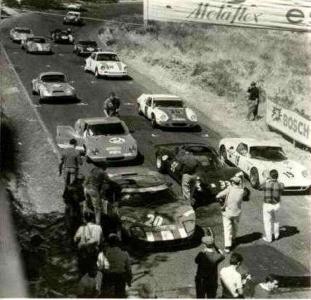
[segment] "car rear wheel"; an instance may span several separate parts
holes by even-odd
[[[252,187],[254,188],[258,188],[259,186],[259,174],[257,169],[256,168],[252,168],[250,172],[250,182]]]
[[[225,163],[227,160],[227,154],[226,149],[224,145],[221,145],[220,150],[220,156],[223,162]]]
[[[151,122],[152,128],[157,128],[158,126],[157,121],[156,123],[156,119],[154,115],[152,115],[151,118]]]
[[[166,172],[166,168],[165,164],[162,159],[162,156],[161,155],[157,155],[156,160],[156,167],[159,172],[163,174],[167,173]]]

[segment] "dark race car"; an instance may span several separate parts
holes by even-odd
[[[165,144],[156,146],[156,166],[159,172],[163,173],[167,173],[179,183],[181,184],[182,176],[186,171],[187,168],[195,168],[196,181],[192,187],[194,190],[193,205],[209,202],[213,201],[215,195],[229,184],[229,180],[237,173],[239,172],[239,168],[233,168],[226,165],[221,161],[216,151],[210,146],[199,143],[175,143],[171,144]]]
[[[91,53],[95,52],[100,51],[100,49],[97,44],[96,41],[88,40],[80,40],[76,43],[75,43],[73,51],[75,53],[79,56],[87,56],[91,55]]]
[[[54,29],[56,30],[51,31],[51,38],[55,43],[72,44],[74,43],[74,38],[72,33],[70,29],[64,30],[58,29]]]
[[[195,213],[192,207],[174,193],[165,180],[164,176],[158,173],[142,167],[131,173],[124,173],[110,176],[113,183],[114,187],[107,197],[109,202],[108,207],[108,216],[112,218],[118,218],[121,228],[123,236],[130,238],[132,241],[141,242],[149,246],[162,244],[168,242],[179,244],[189,240],[194,234],[196,225],[195,217]]]

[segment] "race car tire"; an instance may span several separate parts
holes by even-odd
[[[224,145],[221,145],[220,150],[220,156],[223,160],[225,163],[227,160],[227,153],[226,149]]]
[[[137,104],[138,112],[139,115],[143,115],[143,112],[142,112],[140,104]]]
[[[252,187],[254,188],[258,188],[260,183],[259,182],[259,174],[257,169],[256,168],[252,168],[250,171],[250,174],[249,179]]]
[[[151,124],[153,129],[154,127],[154,129],[158,127],[158,125],[156,121],[155,115],[152,115],[151,118]]]
[[[158,155],[156,157],[156,167],[159,172],[163,174],[167,173],[166,167],[165,164],[162,159],[162,156]]]

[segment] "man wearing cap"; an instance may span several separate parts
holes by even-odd
[[[196,275],[195,279],[196,291],[196,298],[216,298],[217,291],[218,285],[218,265],[224,258],[223,254],[217,247],[214,242],[214,237],[211,235],[205,235],[201,240],[204,248],[199,253],[195,258],[195,262],[198,266]]]
[[[243,173],[241,172],[235,175],[231,180],[231,184],[224,190],[220,192],[216,195],[216,199],[220,200],[224,198],[225,200],[222,206],[222,214],[223,220],[225,252],[229,254],[232,249],[232,245],[237,235],[238,225],[240,217],[243,198],[244,197],[243,178]]]
[[[249,95],[248,96],[248,112],[247,119],[251,121],[257,120],[256,119],[258,114],[259,98],[259,90],[257,86],[256,87],[256,82],[252,82],[250,87],[249,87],[247,91]]]

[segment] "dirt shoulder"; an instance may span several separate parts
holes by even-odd
[[[52,141],[43,127],[36,110],[22,84],[19,79],[17,74],[9,62],[4,49],[1,44],[0,61],[0,66],[1,70],[0,83],[1,87],[0,94],[3,101],[3,109],[14,129],[15,136],[13,137],[16,148],[16,162],[15,163],[17,172],[8,174],[10,188],[14,194],[26,207],[39,213],[44,213],[63,210],[63,204],[61,200],[62,188],[63,184],[61,179],[58,175],[58,154]]]

